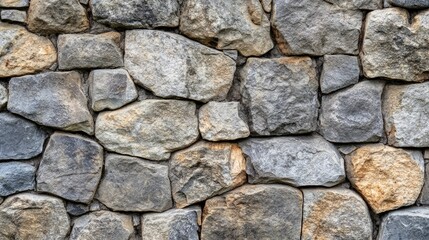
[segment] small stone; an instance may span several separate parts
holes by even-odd
[[[235,61],[221,52],[192,41],[184,37],[177,34],[159,31],[149,30],[133,30],[126,32],[125,47],[125,67],[137,83],[148,89],[158,96],[166,98],[173,97],[189,98],[190,99],[205,102],[213,100],[221,100],[225,99],[232,84],[235,70]]]
[[[20,115],[42,125],[57,128],[68,131],[82,131],[89,134],[93,134],[94,128],[93,119],[87,107],[87,100],[83,90],[82,81],[78,72],[47,72],[34,75],[12,78],[9,83],[9,101],[7,107],[9,111]]]
[[[27,14],[26,11],[16,10],[2,10],[1,13],[1,17],[2,21],[8,21],[12,22],[25,23],[27,18]]]
[[[79,216],[84,214],[88,212],[89,212],[89,206],[84,204],[76,203],[72,202],[68,202],[66,206],[67,213],[71,215],[72,216]]]
[[[138,96],[136,88],[131,78],[126,70],[122,69],[105,69],[103,70],[94,70],[90,73],[89,78],[90,88],[89,92],[91,100],[91,106],[94,111],[101,111],[107,109],[113,110],[121,107],[135,100]]]
[[[424,158],[425,160],[429,160],[429,149],[425,149],[424,152]]]
[[[426,163],[425,166],[425,171],[424,182],[418,201],[419,203],[425,205],[429,205],[429,163]]]
[[[13,195],[6,199],[0,206],[0,235],[4,240],[23,239],[39,240],[54,239],[65,239],[65,238],[69,231],[70,223],[64,204],[60,199],[54,197],[29,193],[23,193],[21,194]]]
[[[2,85],[0,85],[0,110],[1,110],[6,107],[8,100],[8,93],[6,88]]]
[[[246,182],[245,161],[241,150],[237,144],[227,143],[216,143],[201,141],[188,148],[180,151],[173,154],[170,160],[169,172],[172,188],[173,198],[178,208],[182,208],[189,205],[206,200],[208,198],[224,193],[241,185]]]
[[[108,210],[108,208],[98,201],[97,200],[93,200],[89,206],[89,209],[91,212],[103,210]]]
[[[314,134],[309,136],[299,136],[264,138],[250,138],[239,143],[247,160],[247,165],[246,169],[250,183],[267,183],[276,182],[289,184],[295,186],[325,186],[329,187],[341,183],[345,178],[344,160],[334,146],[318,135]]]
[[[338,143],[367,142],[378,142],[382,137],[384,133],[383,128],[383,122],[381,97],[383,92],[384,82],[380,81],[363,81],[351,87],[322,97],[322,104],[320,116],[320,131],[326,140]]]
[[[381,240],[402,239],[425,240],[429,235],[429,207],[411,207],[390,212],[383,218],[382,223],[380,227],[379,234],[377,239]]]
[[[96,123],[96,136],[103,146],[109,150],[115,152],[145,158],[151,160],[167,160],[170,156],[171,152],[187,147],[196,141],[199,135],[198,128],[198,120],[196,114],[196,105],[192,102],[176,100],[144,100],[111,112],[104,112],[99,114]]]
[[[387,211],[414,204],[419,195],[423,185],[424,177],[424,165],[422,153],[419,151],[408,151],[379,144],[374,144],[361,147],[345,158],[346,162],[347,176],[353,186],[364,198],[376,214]]]
[[[114,68],[123,66],[123,61],[122,52],[119,46],[121,35],[117,32],[110,32],[96,35],[94,34],[72,34],[60,35],[58,38],[58,53],[59,69],[62,70],[78,69],[97,68]]]
[[[103,148],[95,141],[77,135],[65,133],[54,133],[51,137],[46,148],[37,173],[37,190],[43,192],[48,192],[66,199],[77,202],[85,203],[89,203],[92,199],[94,195],[101,177],[103,162]]]
[[[357,56],[339,55],[325,55],[323,59],[324,59],[323,68],[321,75],[320,81],[320,85],[322,93],[326,94],[351,85],[358,83],[359,79],[360,70]]]
[[[270,35],[270,22],[263,9],[259,0],[237,0],[233,1],[213,0],[188,0],[183,3],[181,10],[180,23],[180,31],[189,38],[194,39],[206,45],[214,47],[218,49],[235,49],[245,56],[259,56],[264,54],[274,47]]]
[[[249,58],[246,64],[240,73],[241,79],[241,86],[242,102],[249,112],[249,124],[252,134],[259,135],[275,135],[298,134],[308,133],[316,130],[317,126],[318,106],[318,88],[319,84],[316,74],[315,65],[310,57],[284,57],[286,58],[268,59]]]
[[[388,3],[394,6],[405,8],[414,9],[422,9],[429,8],[429,2],[426,0],[387,0]]]
[[[0,0],[0,7],[11,8],[15,8],[28,7],[29,5],[29,0]]]
[[[338,151],[343,154],[349,154],[357,149],[358,148],[354,145],[342,145],[338,147]]]
[[[8,162],[4,163],[0,163],[0,196],[7,196],[15,193],[29,190],[33,190],[35,186],[35,176],[36,168],[30,164],[18,162]]]

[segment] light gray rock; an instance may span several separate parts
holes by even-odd
[[[429,234],[429,207],[412,207],[389,212],[383,219],[380,228],[377,240],[398,240],[402,239],[425,240]]]
[[[260,56],[267,52],[274,47],[270,35],[270,23],[259,1],[257,0],[237,0],[233,1],[213,0],[185,0],[181,8],[180,25],[180,30],[183,34],[204,44],[219,49],[235,49],[245,56]]]
[[[86,5],[90,4],[89,3],[89,0],[79,0],[80,3]]]
[[[6,88],[2,85],[0,85],[0,110],[1,110],[6,107],[8,100],[8,93]]]
[[[232,84],[236,64],[232,59],[221,52],[192,41],[184,37],[177,34],[151,30],[132,30],[126,32],[125,47],[125,67],[137,83],[150,90],[156,95],[164,98],[175,97],[187,98],[199,101],[206,102],[213,100],[221,100],[225,99]]]
[[[422,187],[420,195],[418,201],[421,204],[425,205],[429,205],[429,165],[427,162],[425,165],[425,174],[423,187]]]
[[[8,21],[12,22],[25,23],[27,18],[27,14],[26,11],[16,10],[3,10],[2,9],[0,18],[1,16],[2,21]]]
[[[77,135],[65,133],[54,133],[51,137],[46,148],[37,173],[37,190],[43,192],[48,192],[66,199],[77,202],[88,203],[92,200],[101,177],[103,162],[103,148],[96,142],[90,139]]]
[[[351,9],[370,10],[375,10],[381,8],[382,8],[382,2],[379,0],[326,0],[326,2],[330,3],[340,8],[345,9]]]
[[[429,2],[426,0],[387,0],[388,3],[394,6],[405,8],[414,9],[420,9],[429,8]]]
[[[272,0],[260,0],[260,2],[265,12],[271,12],[272,4]]]
[[[286,183],[295,186],[332,186],[341,183],[345,178],[344,160],[334,146],[318,135],[315,134],[310,136],[298,136],[267,138],[250,138],[239,143],[246,158],[246,170],[250,183],[269,183],[273,182]]]
[[[308,57],[284,57],[286,58],[268,59],[264,59],[250,58],[240,73],[241,79],[241,87],[242,103],[246,107],[249,114],[249,124],[252,134],[259,135],[271,135],[300,134],[315,131],[317,127],[318,103],[318,89],[319,85],[316,73],[314,62]]]
[[[94,128],[93,119],[87,107],[87,100],[83,90],[81,78],[78,72],[48,72],[39,74],[13,78],[9,81],[9,101],[7,107],[9,111],[20,115],[42,125],[57,128],[68,131],[82,131],[92,135]]]
[[[36,168],[30,164],[18,162],[8,162],[4,163],[0,163],[0,196],[7,196],[15,193],[29,190],[33,190],[35,186],[35,176]]]
[[[320,85],[322,93],[326,94],[351,85],[356,84],[359,80],[360,69],[359,66],[358,57],[354,56],[344,55],[326,55],[322,58],[324,59],[323,68],[320,79]]]
[[[0,0],[0,7],[12,8],[16,8],[27,7],[29,6],[29,0]]]
[[[322,104],[320,116],[320,132],[328,141],[340,143],[363,142],[376,142],[380,140],[383,135],[383,119],[381,107],[381,97],[385,83],[381,81],[363,81],[351,87],[322,97]]]
[[[88,205],[82,204],[80,203],[68,202],[66,206],[67,213],[72,216],[78,216],[82,215],[86,213],[90,210]]]

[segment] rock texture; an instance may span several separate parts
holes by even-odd
[[[429,205],[429,165],[426,161],[425,167],[424,185],[423,185],[420,196],[419,197],[418,201],[420,204]],[[425,159],[426,160],[426,156]]]
[[[18,8],[23,7],[28,7],[29,5],[29,0],[0,0],[0,7],[5,7],[9,8],[16,7]]]
[[[8,162],[4,163],[0,163],[0,196],[7,196],[15,193],[29,190],[33,190],[35,186],[35,176],[36,168],[30,164],[18,162]]]
[[[322,93],[326,94],[346,87],[354,84],[358,83],[359,79],[360,70],[358,57],[354,56],[342,55],[325,55],[323,58],[323,68],[320,79],[320,85]]]
[[[394,6],[412,9],[422,9],[429,8],[429,2],[425,0],[387,0],[388,3]]]
[[[4,86],[0,85],[0,110],[1,110],[6,107],[6,105],[8,101],[8,94],[7,90]]]
[[[14,22],[21,23],[25,23],[27,18],[27,14],[25,11],[17,10],[11,9],[13,10],[2,10],[0,16],[3,22],[4,21]]]
[[[383,219],[379,232],[378,238],[376,238],[380,240],[397,239],[425,239],[429,234],[429,207],[412,207],[410,208],[406,208],[388,213]]]
[[[329,3],[340,8],[347,9],[351,9],[370,10],[375,10],[383,7],[381,1],[377,0],[327,0],[325,1]]]

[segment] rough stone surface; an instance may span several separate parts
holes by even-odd
[[[211,240],[212,239],[235,239],[239,240],[250,239],[282,239],[299,240],[301,232],[302,208],[302,193],[298,190],[289,186],[273,184],[274,185],[246,185],[220,196],[207,200],[204,209],[201,239]]]
[[[429,165],[427,162],[425,165],[425,171],[424,184],[421,191],[418,201],[420,204],[429,205]]]
[[[351,9],[370,10],[375,10],[381,8],[382,8],[382,2],[379,0],[326,0],[326,2],[330,3],[340,8],[347,9]]]
[[[68,131],[82,131],[92,135],[94,129],[93,119],[87,107],[87,100],[84,93],[80,75],[76,72],[48,72],[34,75],[12,78],[9,83],[9,95],[8,110],[31,120],[39,124]]]
[[[257,0],[237,0],[233,1],[213,0],[185,0],[182,6],[180,21],[180,30],[183,34],[204,44],[215,47],[218,49],[235,49],[245,56],[258,56],[267,52],[274,46],[270,36],[270,23],[259,1]]]
[[[199,101],[206,102],[212,100],[221,100],[225,99],[232,84],[235,68],[235,62],[229,57],[221,52],[197,43],[177,34],[151,30],[133,30],[126,32],[125,47],[125,67],[137,83],[150,90],[156,95],[164,98],[171,97],[176,97],[187,98]]]
[[[318,88],[319,84],[316,74],[315,65],[309,57],[285,57],[287,58],[265,59],[250,58],[240,73],[241,79],[241,86],[242,102],[249,112],[249,123],[251,132],[256,135],[271,135],[300,134],[315,131],[317,126],[317,119],[319,102],[318,101]]]
[[[379,213],[414,204],[419,195],[423,185],[424,177],[424,166],[422,153],[419,151],[408,151],[387,146],[380,144],[368,145],[359,148],[348,156],[346,160],[347,177],[354,187],[364,198],[371,207],[375,213]]]
[[[54,197],[27,193],[14,195],[6,199],[0,206],[0,238],[6,240],[21,239],[44,240],[48,239],[57,240],[65,239],[66,236],[69,230],[69,219],[63,203],[60,199]]]
[[[0,110],[1,110],[6,107],[8,100],[8,93],[6,88],[1,85],[0,86]]]
[[[388,3],[394,6],[412,9],[420,9],[429,8],[429,2],[426,0],[387,0]]]
[[[24,191],[29,190],[33,190],[35,185],[35,176],[36,168],[30,164],[18,162],[7,162],[5,163],[0,163],[0,196],[7,196],[15,193]]]
[[[2,10],[1,13],[1,17],[2,21],[8,21],[12,22],[25,23],[26,21],[27,16],[26,11],[16,10]]]
[[[351,87],[322,97],[322,104],[320,116],[320,132],[328,141],[340,143],[361,142],[376,142],[380,140],[383,135],[383,119],[381,107],[381,98],[384,86],[384,82],[380,81],[363,81]]]
[[[242,141],[240,144],[247,161],[247,165],[246,169],[250,183],[264,183],[277,182],[290,184],[294,186],[333,186],[343,181],[345,177],[344,160],[334,146],[317,134],[309,136],[262,138],[253,138]]]
[[[170,160],[169,172],[172,188],[173,197],[177,207],[181,208],[207,199],[213,196],[221,194],[242,185],[246,182],[245,161],[241,150],[237,144],[227,143],[214,143],[201,141],[186,149],[177,152],[173,154]]]
[[[272,0],[260,0],[260,2],[265,12],[271,12],[272,4]]]
[[[37,191],[48,192],[66,199],[78,202],[88,203],[92,200],[101,177],[103,162],[103,149],[99,144],[92,140],[76,135],[64,133],[54,133],[51,137],[45,151],[37,173]]]
[[[356,56],[340,55],[325,55],[323,59],[324,59],[323,68],[320,79],[320,85],[322,93],[326,94],[351,85],[358,83],[360,71],[358,59]]]
[[[427,239],[427,236],[429,236],[429,207],[411,207],[403,209],[390,212],[383,218],[381,226],[379,231],[378,240],[390,240],[409,239],[422,240]]]
[[[172,100],[145,100],[133,104],[112,112],[103,112],[98,116],[96,124],[96,136],[107,150],[153,160],[167,160],[173,151],[187,147],[197,140],[198,136],[198,120],[195,112],[196,108],[195,103],[186,101]]]
[[[16,8],[24,7],[28,7],[29,5],[29,0],[0,0],[0,7],[5,7],[9,8],[18,7]]]
[[[89,206],[84,204],[76,203],[72,202],[68,202],[66,206],[67,213],[72,216],[79,216],[84,214],[88,212],[89,212]]]

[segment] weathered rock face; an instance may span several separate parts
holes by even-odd
[[[422,188],[421,193],[419,197],[418,201],[420,204],[429,205],[429,165],[427,162],[425,165],[425,171],[424,184]],[[425,158],[426,160],[426,155]]]
[[[267,52],[273,47],[273,43],[270,37],[270,23],[259,1],[257,0],[239,0],[233,1],[211,0],[185,0],[181,9],[180,26],[180,30],[183,34],[204,44],[215,47],[218,49],[235,49],[245,56],[257,56],[262,55]]]
[[[48,239],[65,239],[66,236],[69,230],[69,219],[63,203],[60,199],[53,197],[28,193],[24,193],[8,197],[0,206],[0,235],[4,240],[21,239],[43,240]]]
[[[218,195],[242,185],[246,182],[245,161],[241,150],[238,145],[229,143],[214,143],[202,141],[186,149],[177,152],[173,154],[170,160],[169,173],[172,186],[173,197],[177,207],[181,208],[207,199],[207,198]]]
[[[87,100],[84,94],[80,75],[76,72],[48,72],[34,75],[12,78],[9,83],[9,97],[8,110],[12,112],[20,115],[42,125],[57,128],[68,131],[82,131],[92,135],[94,129],[94,125],[92,117],[87,106]]]
[[[100,141],[104,147],[111,151],[140,157],[152,160],[167,160],[171,152],[188,146],[197,140],[198,136],[198,120],[195,112],[196,108],[195,103],[185,101],[173,100],[145,100],[115,111],[102,113],[98,116],[96,124],[96,136]]]
[[[261,138],[254,138],[245,140],[239,143],[247,160],[247,165],[246,169],[250,183],[263,183],[278,182],[290,184],[294,186],[333,186],[343,181],[345,177],[344,161],[334,146],[318,135],[313,135],[309,136],[289,137]]]
[[[387,0],[388,3],[394,6],[395,6],[412,9],[420,9],[429,8],[429,2],[425,0]]]
[[[27,18],[27,16],[26,11],[12,9],[10,10],[2,10],[0,14],[1,19],[6,22],[7,21],[12,22],[25,23]]]
[[[365,203],[360,196],[351,190],[339,188],[325,189],[319,188],[303,189],[304,201],[302,235],[301,239],[305,240],[316,239],[342,239],[359,240],[363,239],[372,240],[372,223],[368,209]]]
[[[356,56],[340,55],[325,55],[323,58],[324,62],[323,64],[323,68],[320,79],[320,85],[322,93],[326,94],[351,85],[358,83],[360,71],[358,59]]]
[[[99,144],[92,140],[77,135],[62,133],[54,133],[51,137],[45,151],[37,173],[37,190],[43,192],[48,192],[66,199],[78,202],[88,203],[92,200],[101,177],[103,162],[103,149]]]
[[[1,110],[6,107],[6,105],[8,101],[8,93],[6,88],[1,85],[0,86],[0,110]]]
[[[411,207],[390,212],[384,217],[380,228],[378,238],[376,238],[380,240],[399,239],[426,239],[429,234],[429,207]]]
[[[377,9],[382,8],[382,2],[379,0],[327,0],[326,2],[330,3],[340,8],[347,9],[352,9],[369,10],[373,10]]]
[[[134,30],[126,32],[125,47],[125,67],[137,83],[150,90],[156,95],[162,97],[176,97],[187,98],[199,101],[205,102],[213,100],[221,100],[225,99],[232,84],[235,68],[235,63],[232,59],[221,52],[192,41],[182,36],[176,34],[159,31],[149,30]]]
[[[420,193],[424,179],[424,174],[423,157],[421,151],[408,151],[387,146],[380,144],[362,146],[352,153],[346,158],[347,168],[347,176],[350,181],[356,190],[360,192],[375,213],[379,213],[414,204]]]
[[[33,190],[35,185],[35,176],[36,168],[30,164],[18,162],[7,162],[5,163],[0,163],[0,196],[7,196],[15,193],[24,191],[29,190]]]
[[[29,0],[0,0],[0,7],[28,7],[29,3]]]
[[[57,59],[56,51],[51,41],[47,38],[30,33],[24,27],[0,22],[0,42],[2,43],[0,46],[0,78],[7,77],[16,76],[34,73],[48,68],[55,63]]]
[[[249,112],[249,123],[251,132],[256,135],[272,135],[299,134],[311,132],[315,130],[317,126],[317,119],[319,102],[317,98],[318,94],[318,80],[316,74],[315,65],[309,57],[285,57],[287,58],[265,59],[250,58],[240,73],[241,79],[241,86],[242,102]]]
[[[383,119],[381,107],[381,96],[383,92],[384,82],[380,81],[363,81],[351,87],[322,97],[322,103],[320,119],[320,132],[328,141],[340,143],[361,142],[378,142],[383,135]]]
[[[89,205],[82,204],[80,203],[68,202],[66,206],[67,213],[72,216],[79,216],[84,214],[88,212],[89,210]]]

